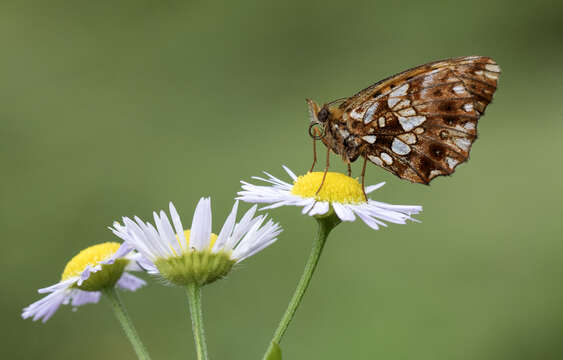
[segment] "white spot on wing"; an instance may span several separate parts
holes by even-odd
[[[497,72],[492,72],[486,71],[485,74],[485,76],[492,79],[497,80],[499,76]]]
[[[392,145],[392,151],[399,155],[407,155],[411,150],[409,146],[402,141],[397,138],[394,138]]]
[[[366,135],[368,136],[363,136],[362,139],[371,144],[375,143],[376,139],[376,136],[374,135]]]
[[[383,166],[383,163],[381,158],[377,156],[369,155],[368,158],[374,163],[379,166]]]
[[[456,138],[455,142],[458,147],[466,151],[468,151],[471,144],[470,140],[469,140],[465,138]]]
[[[339,131],[342,137],[346,139],[351,134],[345,129],[339,129]]]
[[[393,107],[393,110],[397,110],[410,106],[410,100],[406,99],[403,100],[398,103],[398,104]]]
[[[384,117],[380,117],[378,120],[378,124],[380,128],[385,127],[386,123],[386,119]]]
[[[467,112],[469,112],[473,111],[473,104],[469,103],[463,105],[463,109]]]
[[[457,86],[453,87],[453,91],[457,94],[463,94],[465,92],[465,88],[461,85],[455,85]]]
[[[410,84],[406,83],[405,84],[392,91],[389,96],[392,97],[402,96],[406,95],[409,85]]]
[[[380,154],[382,159],[387,165],[391,165],[393,162],[393,161],[392,157],[388,154],[384,152],[383,152]]]
[[[417,128],[416,128],[412,131],[416,134],[422,134],[424,132],[424,128],[419,127]]]
[[[379,105],[379,102],[376,102],[370,106],[366,112],[363,119],[364,124],[369,124],[373,119],[373,117]]]
[[[441,175],[441,171],[439,170],[432,170],[429,175],[430,180],[431,179],[439,175]]]
[[[398,98],[389,98],[388,101],[388,105],[391,109],[392,108],[402,99]]]
[[[427,117],[423,116],[412,116],[410,117],[399,117],[398,119],[401,125],[405,131],[409,131],[425,122]]]
[[[415,144],[417,140],[416,135],[412,134],[414,133],[409,132],[409,133],[402,134],[397,137],[407,144]]]
[[[362,120],[364,115],[364,112],[361,108],[359,112],[358,109],[353,109],[350,113],[350,117],[354,119],[355,120]]]
[[[494,72],[500,72],[500,67],[498,65],[494,64],[486,64],[485,66],[486,70]]]
[[[423,81],[421,85],[423,87],[427,87],[425,86],[432,85],[435,81],[435,75],[443,70],[444,69],[435,69],[428,73],[427,74],[423,79]]]
[[[411,107],[409,108],[398,111],[398,114],[405,117],[412,116],[416,115],[416,111]]]
[[[475,124],[471,122],[467,122],[464,124],[464,128],[468,130],[472,130],[475,129]]]
[[[447,163],[449,168],[453,169],[459,162],[459,161],[450,157],[447,157],[446,160]]]

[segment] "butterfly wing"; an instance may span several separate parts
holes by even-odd
[[[452,174],[456,166],[468,159],[471,146],[477,136],[477,122],[493,98],[501,68],[489,57],[471,56],[438,61],[410,69],[381,81],[363,90],[334,107],[331,112],[335,113],[351,134],[361,142],[359,148],[362,156],[402,178],[419,183],[429,183],[435,176]]]

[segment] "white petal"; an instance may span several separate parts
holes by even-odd
[[[98,303],[101,297],[101,292],[97,291],[84,291],[76,289],[73,289],[69,296],[70,300],[70,304],[75,307],[80,306],[87,304],[94,303]]]
[[[245,252],[249,248],[250,248],[259,237],[257,233],[262,224],[265,219],[265,216],[259,216],[254,221],[252,226],[245,235],[239,242],[234,245],[235,250],[233,252],[232,257],[235,258],[237,257],[237,253]]]
[[[330,206],[329,207],[329,202],[322,201],[318,201],[313,208],[309,213],[310,216],[318,215],[322,215],[326,214],[329,210]]]
[[[313,199],[308,199],[308,201],[303,208],[302,213],[303,214],[307,214],[312,210],[316,203],[317,202]]]
[[[281,201],[271,204],[271,205],[260,208],[261,211],[266,210],[274,209],[277,208],[284,206],[289,206],[291,205],[296,206],[296,202],[294,201]],[[241,199],[244,201],[247,201],[243,199]]]
[[[355,216],[353,212],[348,207],[348,205],[341,204],[333,201],[332,205],[335,212],[339,218],[343,221],[353,221],[355,220]]]
[[[370,227],[375,230],[378,230],[379,228],[378,224],[380,224],[380,222],[375,219],[361,213],[358,213],[358,216]]]
[[[178,255],[182,253],[182,248],[170,221],[165,211],[161,209],[160,213],[161,224],[163,233],[161,233],[161,237],[166,240],[167,240],[169,244],[173,246]]]
[[[23,309],[22,314],[22,318],[26,319],[32,316],[33,322],[42,318],[42,322],[46,322],[57,310],[62,304],[66,301],[69,294],[69,287],[68,286],[59,288],[48,295],[39,300],[35,302]],[[49,288],[53,288],[56,286],[52,286]]]
[[[250,250],[243,254],[238,255],[241,257],[237,258],[236,263],[238,263],[246,259],[247,258],[252,256],[261,251],[272,244],[277,241],[276,237],[273,238],[269,240],[270,241],[260,243],[260,245],[253,248],[254,249],[248,249]]]
[[[251,256],[260,251],[271,244],[276,241],[277,237],[282,230],[278,223],[273,223],[270,219],[261,229],[252,229],[239,244],[233,252],[231,258],[235,259],[239,262],[250,256]]]
[[[79,286],[90,277],[91,274],[99,271],[102,270],[102,266],[98,264],[97,265],[91,266],[92,265],[87,265],[86,267],[81,273],[77,282],[78,287]]]
[[[236,224],[230,237],[227,241],[224,246],[224,250],[230,250],[234,248],[238,244],[240,240],[251,228],[255,223],[263,221],[264,216],[260,216],[253,218],[254,213],[255,214],[257,206],[256,205],[247,211],[240,221]]]
[[[121,277],[118,281],[116,285],[117,286],[122,289],[125,290],[131,291],[135,291],[146,284],[144,280],[137,277],[126,272],[124,272]]]
[[[298,177],[286,166],[284,165],[282,165],[283,168],[294,181],[297,180]]]
[[[176,232],[176,236],[177,236],[181,247],[183,251],[186,251],[188,247],[187,245],[187,241],[185,237],[184,229],[182,225],[181,220],[172,202],[170,202],[169,205],[169,209],[170,213]]]
[[[211,233],[212,218],[210,202],[210,198],[201,198],[197,205],[194,213],[190,235],[190,248],[200,251],[208,247],[210,239]]]
[[[238,199],[233,206],[231,212],[227,218],[219,234],[213,247],[212,252],[214,253],[222,249],[225,244],[233,232],[234,227],[236,222],[236,218],[238,209]]]
[[[172,254],[176,256],[181,255],[182,251],[171,226],[169,220],[164,211],[160,211],[159,215],[154,211],[153,215],[155,222],[156,228],[158,232],[159,236],[157,239],[162,245],[171,249]],[[149,260],[155,260],[154,258]]]
[[[158,268],[154,265],[154,263],[150,261],[143,257],[137,261],[138,265],[150,274],[156,275],[159,274]]]
[[[178,247],[173,247],[166,239],[161,237],[161,236],[155,227],[151,224],[147,222],[145,229],[145,234],[147,239],[152,243],[155,248],[157,248],[160,255],[157,257],[163,257],[163,258],[175,256],[179,253]],[[153,218],[158,218],[158,215],[153,211]],[[176,245],[177,242],[173,243]]]
[[[76,282],[77,282],[79,278],[78,276],[74,276],[58,283],[45,288],[38,289],[38,293],[50,293],[64,289],[68,288]]]
[[[138,225],[130,219],[124,216],[123,220],[125,227],[126,225],[128,236],[129,236],[127,241],[138,251],[148,258],[152,260],[156,259],[159,255],[159,251],[157,251],[152,241],[149,240]]]
[[[385,185],[385,182],[380,182],[380,183],[366,187],[365,189],[365,193],[366,195],[369,194],[374,191],[380,188]]]
[[[123,243],[122,243],[118,249],[112,256],[105,260],[98,262],[101,264],[112,264],[116,261],[114,260],[127,256],[133,249],[133,247],[129,244],[125,242]]]

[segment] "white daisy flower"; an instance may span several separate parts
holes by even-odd
[[[266,214],[255,217],[256,205],[247,211],[237,224],[236,221],[238,202],[235,203],[221,230],[218,235],[212,233],[212,218],[210,198],[201,198],[195,210],[192,222],[191,230],[185,230],[173,203],[169,205],[172,224],[165,212],[153,213],[155,226],[136,217],[132,220],[127,217],[123,217],[123,225],[116,222],[111,230],[127,244],[136,249],[145,259],[139,263],[152,274],[158,274],[173,284],[183,286],[191,284],[204,285],[223,277],[232,269],[233,265],[259,252],[276,241],[282,230],[278,224],[269,219],[264,225]]]
[[[115,287],[125,290],[134,291],[145,285],[145,281],[126,272],[142,270],[136,263],[139,255],[131,252],[131,248],[114,242],[107,242],[86,248],[70,260],[63,272],[60,283],[38,290],[39,293],[50,293],[47,296],[23,309],[22,316],[25,319],[32,317],[33,321],[41,319],[44,323],[54,314],[61,305],[70,305],[76,307],[91,303],[97,303],[100,299],[103,290],[109,287]]]
[[[255,185],[241,180],[243,190],[239,192],[237,199],[252,203],[266,203],[271,205],[262,208],[261,210],[270,209],[288,205],[303,207],[302,213],[312,216],[324,216],[329,214],[333,211],[341,221],[353,221],[358,217],[376,231],[381,226],[387,226],[385,222],[405,224],[407,220],[418,221],[410,216],[422,211],[422,206],[402,205],[393,205],[369,199],[365,199],[361,184],[355,179],[340,173],[328,172],[321,190],[317,193],[323,178],[324,172],[310,172],[301,176],[296,176],[288,167],[282,166],[294,182],[289,183],[279,179],[266,172],[267,178],[252,177],[271,185]],[[382,182],[365,188],[366,195],[382,187],[386,183]]]

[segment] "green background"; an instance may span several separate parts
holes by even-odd
[[[37,1],[3,2],[0,6],[1,79],[0,94],[0,225],[2,237],[0,290],[2,315],[0,358],[7,359],[131,359],[135,358],[106,301],[73,311],[65,306],[46,324],[20,319],[21,308],[40,298],[35,289],[57,282],[66,262],[81,249],[98,242],[118,240],[105,228],[123,215],[147,217],[173,200],[188,225],[199,196],[211,195],[216,232],[228,213],[240,182],[265,170],[285,178],[282,163],[299,173],[306,172],[312,160],[305,97],[322,102],[348,96],[382,78],[418,64],[449,57],[479,54],[493,57],[504,69],[495,98],[481,122],[469,163],[460,166],[453,177],[435,179],[430,186],[408,184],[373,165],[367,171],[367,184],[388,181],[372,198],[397,204],[423,204],[422,224],[393,225],[376,233],[360,222],[342,224],[332,233],[315,279],[282,344],[285,359],[562,359],[563,314],[562,171],[563,3],[559,1],[432,1],[279,1],[275,2]],[[259,359],[287,303],[307,257],[315,222],[292,207],[270,212],[285,228],[279,242],[242,264],[229,278],[204,289],[204,314],[212,359]],[[153,359],[195,359],[184,293],[151,280],[147,289],[123,297]],[[345,170],[336,156],[333,170]]]

